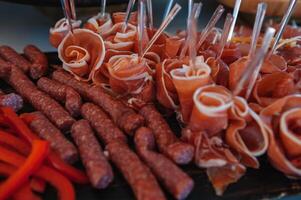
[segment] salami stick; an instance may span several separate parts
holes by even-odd
[[[189,163],[192,159],[194,155],[194,149],[192,145],[183,142],[178,139],[172,131],[167,123],[161,115],[154,106],[150,105],[146,105],[140,109],[140,114],[145,118],[147,126],[152,130],[154,135],[160,152],[161,152],[170,158],[175,162],[179,164],[185,164]]]
[[[6,80],[17,92],[19,94],[32,105],[35,109],[40,111],[47,116],[47,118],[61,130],[69,130],[75,121],[61,105],[53,99],[43,92],[37,89],[37,88],[28,78],[21,70],[16,67],[12,66],[8,68],[4,65],[0,65],[0,77]]]
[[[0,46],[0,56],[6,60],[7,61],[13,64],[18,67],[25,73],[27,73],[31,65],[31,63],[23,57],[16,52],[15,50],[8,46],[2,45],[4,46]]]
[[[0,89],[0,106],[3,106],[12,107],[16,113],[18,111],[23,107],[23,100],[21,96],[17,94],[13,93],[6,94],[2,91]]]
[[[73,124],[71,130],[71,134],[75,142],[79,149],[81,159],[85,167],[86,171],[91,183],[94,187],[99,189],[106,188],[113,180],[113,173],[112,169],[103,152],[87,120],[79,120]]]
[[[155,144],[155,140],[152,132],[149,128],[141,127],[136,131],[135,136],[135,143],[137,151],[139,155],[146,163],[150,167],[152,171],[156,176],[163,184],[172,195],[177,199],[185,199],[189,194],[193,188],[194,183],[192,179],[184,172],[174,163],[170,160],[161,154],[154,152]]]
[[[78,160],[78,154],[77,150],[73,144],[65,138],[61,131],[54,126],[41,112],[37,111],[37,112],[22,114],[21,116],[26,119],[27,117],[33,119],[29,121],[26,120],[30,128],[43,139],[47,140],[54,151],[56,151],[61,158],[68,163],[73,163]]]
[[[100,139],[106,144],[110,143],[111,142],[118,141],[126,143],[127,140],[125,136],[119,128],[115,126],[115,125],[107,115],[107,114],[102,111],[99,107],[94,104],[90,103],[86,103],[82,106],[81,111],[82,117],[89,121],[91,125],[97,133]]]
[[[48,68],[48,61],[46,55],[39,49],[36,46],[32,45],[27,45],[23,50],[26,57],[31,63],[30,70],[29,68],[30,77],[34,79],[37,79],[43,76],[47,72]]]
[[[60,102],[65,103],[65,107],[68,112],[74,117],[78,117],[80,114],[80,110],[82,103],[81,97],[80,96],[74,89],[70,87],[53,80],[45,77],[43,77],[38,80],[37,85],[39,89],[43,91],[49,95],[53,98]]]
[[[98,86],[94,86],[90,87],[86,84],[76,80],[73,76],[62,70],[58,70],[53,73],[53,79],[72,87],[84,97],[89,100],[101,107],[106,113],[108,113],[116,125],[128,134],[133,134],[135,130],[143,125],[144,121],[143,117],[139,115],[132,109],[123,104],[121,101],[115,99],[104,91],[102,87]]]
[[[111,143],[107,145],[106,149],[108,150],[110,158],[117,167],[122,173],[124,177],[130,185],[134,193],[137,200],[160,200],[165,199],[164,195],[159,186],[155,178],[148,167],[144,165],[135,153],[129,149],[129,147],[124,143],[116,141]]]

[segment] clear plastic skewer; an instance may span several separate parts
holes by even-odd
[[[249,58],[251,58],[254,54],[255,53],[258,39],[264,19],[266,11],[267,5],[266,3],[259,3],[257,7],[257,11],[255,21],[253,28],[251,44],[249,54]]]
[[[261,66],[268,51],[271,42],[275,33],[275,29],[269,27],[266,31],[264,36],[263,43],[260,49],[258,49],[253,58],[248,63],[243,74],[239,80],[233,92],[234,95],[237,95],[245,88],[243,87],[247,85],[246,91],[245,98],[248,99],[251,93],[256,81],[260,71]]]

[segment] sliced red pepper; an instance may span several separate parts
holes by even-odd
[[[13,196],[12,199],[15,200],[41,200],[41,198],[32,192],[31,188],[29,184],[30,183],[27,183],[24,185],[17,191],[16,192]]]
[[[15,136],[12,135],[0,129],[0,143],[8,145],[14,148],[14,150],[15,150],[22,154],[26,156],[30,153],[30,147],[27,143],[20,139]]]
[[[32,150],[30,154],[24,163],[18,168],[16,172],[11,175],[0,187],[0,199],[5,199],[9,198],[12,194],[18,190],[22,185],[28,181],[29,176],[30,176],[35,173],[35,172],[41,165],[47,156],[49,151],[49,146],[48,142],[40,140],[35,140],[34,142],[33,140]]]
[[[19,118],[12,108],[8,107],[1,107],[1,110],[3,115],[6,120],[17,132],[20,136],[26,140],[31,143],[36,139],[40,139],[39,138],[37,135],[33,134],[31,130],[29,128],[23,121],[23,120]]]
[[[41,193],[45,191],[46,185],[45,181],[42,179],[35,177],[33,177],[30,181],[30,185],[31,189],[37,192],[39,192]],[[9,176],[13,174],[17,169],[15,166],[0,162],[0,175]]]
[[[73,186],[69,180],[65,177],[55,170],[51,168],[44,165],[38,169],[34,175],[48,182],[58,190],[58,195],[61,200],[75,200],[75,192]],[[0,160],[1,160],[17,167],[21,165],[25,162],[26,158],[19,154],[12,151],[10,151],[0,146]]]
[[[43,193],[45,191],[46,187],[46,182],[42,179],[35,177],[31,179],[30,182],[30,186],[32,189],[33,190],[36,192]]]

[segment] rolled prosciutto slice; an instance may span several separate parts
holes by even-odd
[[[118,24],[114,24],[111,28],[106,31],[102,32],[101,36],[103,37],[105,41],[105,45],[106,49],[113,49],[121,51],[133,51],[134,49],[135,37],[136,39],[137,30],[136,26],[134,26],[130,24],[128,24],[127,29],[124,33],[122,30],[124,23],[116,23]]]
[[[227,144],[235,151],[239,154],[240,158],[240,162],[246,166],[254,168],[259,168],[259,163],[256,157],[263,155],[266,151],[268,147],[269,142],[268,137],[268,133],[266,127],[264,123],[260,118],[248,105],[245,99],[238,97],[233,97],[233,104],[229,112],[229,126],[226,131],[225,136],[225,140]]]
[[[177,92],[172,80],[172,78],[170,74],[171,70],[178,69],[176,68],[181,68],[184,64],[188,65],[188,60],[186,59],[182,60],[174,59],[165,59],[164,61],[156,66],[156,88],[157,92],[156,93],[156,97],[160,104],[167,108],[175,110],[178,108],[179,102]]]
[[[264,107],[269,105],[276,101],[278,99],[294,93],[296,92],[296,89],[293,76],[288,73],[284,72],[275,72],[271,74],[268,74],[262,77],[261,80],[258,80],[254,87],[253,93],[254,97],[259,104]]]
[[[282,172],[289,177],[301,177],[301,167],[300,163],[301,147],[300,132],[301,134],[301,95],[290,95],[276,101],[261,111],[260,116],[264,122],[268,125],[268,129],[270,138],[270,144],[268,150],[268,156],[273,166],[277,169]]]
[[[198,88],[195,92],[193,96],[193,100],[194,104],[188,126],[192,131],[196,130],[197,131],[204,131],[210,136],[212,136],[227,128],[228,126],[228,109],[232,106],[233,102],[232,99],[232,95],[229,90],[222,86],[214,85],[209,85]]]
[[[69,29],[68,26],[68,22],[66,18],[63,18],[56,22],[56,23],[53,28],[52,26],[49,31],[49,39],[50,43],[53,47],[58,48],[59,45],[63,39],[67,34]],[[81,21],[79,20],[71,20],[71,22],[73,29],[79,28],[81,24]]]
[[[114,24],[118,23],[123,22],[125,21],[126,13],[124,12],[116,12],[112,14],[112,17]],[[127,23],[131,24],[135,26],[137,26],[138,18],[137,20],[138,14],[137,12],[132,12],[130,15],[129,22]]]
[[[58,55],[60,59],[63,63],[63,68],[68,71],[74,75],[76,79],[83,81],[87,81],[91,80],[94,72],[99,68],[100,68],[103,62],[105,54],[105,48],[104,43],[101,37],[97,34],[87,29],[76,29],[72,32],[68,33],[61,43],[58,48]]]
[[[171,70],[170,74],[172,78],[173,83],[176,89],[177,93],[179,97],[180,104],[181,120],[185,123],[187,123],[189,119],[192,110],[193,104],[193,94],[196,89],[200,87],[208,84],[212,81],[210,76],[211,70],[209,66],[204,62],[203,57],[197,57],[196,62],[196,66],[191,66],[183,65],[182,68],[178,68]]]
[[[92,17],[84,24],[84,28],[88,29],[92,31],[101,35],[102,35],[102,33],[106,32],[110,29],[111,29],[113,25],[111,17],[107,12],[103,17],[100,12],[99,14]]]
[[[140,96],[142,101],[149,102],[153,99],[154,93],[154,87],[152,79],[152,71],[146,60],[140,58],[135,54],[127,56],[115,56],[110,59],[108,68],[109,74],[109,84],[112,90],[116,93],[120,95],[130,95],[134,97]],[[149,90],[145,91],[148,87],[152,88]]]
[[[233,154],[230,150],[228,146],[224,142],[220,134],[215,136],[211,137],[204,131],[192,131],[188,128],[184,128],[182,132],[182,139],[194,145],[196,150],[195,153],[195,162],[198,167],[206,168],[207,175],[214,188],[217,195],[222,195],[225,190],[229,184],[237,182],[245,173],[246,169]]]

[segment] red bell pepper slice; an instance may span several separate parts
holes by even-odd
[[[41,200],[41,198],[32,192],[30,185],[28,183],[24,185],[13,195],[12,199],[15,200]]]
[[[58,190],[58,195],[61,200],[75,200],[75,192],[73,186],[69,180],[61,174],[55,170],[51,168],[44,165],[38,169],[34,175],[48,182]],[[21,165],[25,162],[26,158],[19,154],[12,151],[6,149],[0,146],[0,160],[1,160],[17,167]]]
[[[51,165],[66,176],[72,181],[76,183],[82,184],[86,184],[89,183],[89,180],[85,173],[66,163],[54,152],[53,151],[49,154],[48,159]],[[26,139],[30,142],[35,138],[39,137],[33,133],[32,132],[25,123],[30,123],[33,119],[32,115],[30,113],[22,114],[19,118],[11,108],[6,107],[1,109],[3,113],[11,124],[15,125],[14,126],[21,135],[21,137],[27,138]]]
[[[30,185],[31,189],[37,192],[39,192],[41,193],[45,191],[46,185],[45,181],[39,178],[35,177],[33,177],[30,181]],[[0,162],[0,175],[9,176],[13,174],[17,169],[15,166]]]
[[[15,173],[12,174],[0,187],[0,199],[6,199],[9,197],[20,188],[23,184],[27,182],[29,177],[39,168],[47,156],[49,151],[49,146],[48,142],[40,140],[35,140],[34,142],[33,140],[32,150],[30,154],[26,160]]]
[[[8,133],[0,129],[0,144],[3,143],[1,144],[10,145],[8,146],[15,148],[13,149],[20,153],[26,156],[30,153],[30,146],[24,141],[20,139],[15,136]]]
[[[36,192],[43,193],[45,191],[46,187],[46,182],[42,179],[35,177],[31,179],[30,182],[30,186],[32,189],[33,190]]]

